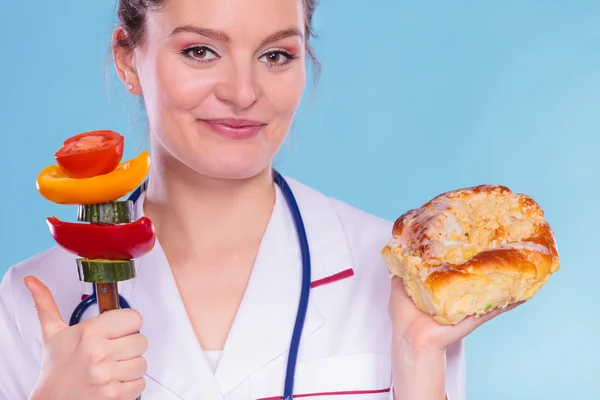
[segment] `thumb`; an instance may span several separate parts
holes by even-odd
[[[50,290],[40,281],[32,276],[24,277],[24,283],[30,292],[33,299],[34,304],[37,311],[44,343],[48,342],[53,337],[59,332],[66,328],[67,325],[62,318]]]

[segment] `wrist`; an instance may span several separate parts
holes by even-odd
[[[415,337],[406,335],[394,337],[392,344],[392,347],[402,351],[408,358],[408,356],[415,359],[439,357],[441,355],[445,355],[446,351],[446,347],[438,343],[438,341],[433,338],[429,338],[425,335],[420,334]]]
[[[422,368],[427,369],[428,366],[436,366],[443,365],[445,371],[446,355],[445,350],[422,348],[417,348],[405,343],[392,345],[392,352],[395,357],[395,365],[403,370],[413,370],[417,372]]]
[[[394,386],[394,400],[441,400],[445,398],[446,355],[444,350],[440,350],[432,348],[416,348],[411,344],[404,341],[399,341],[394,343],[393,348],[392,371]]]
[[[29,396],[28,400],[43,400],[43,396],[36,392],[34,392]]]
[[[31,392],[27,400],[47,400],[53,397],[55,396],[49,394],[49,392],[48,388],[38,383]]]

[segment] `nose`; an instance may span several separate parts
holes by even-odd
[[[236,65],[232,63],[227,70],[221,82],[215,88],[215,93],[217,98],[222,101],[230,104],[237,109],[246,109],[252,106],[257,101],[257,83],[251,66]]]

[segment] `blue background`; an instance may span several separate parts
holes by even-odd
[[[600,399],[598,338],[600,325],[595,295],[600,277],[597,254],[599,145],[600,112],[600,1],[507,0],[502,2],[452,1],[400,2],[391,0],[323,0],[314,20],[320,37],[313,44],[324,66],[311,103],[305,102],[277,163],[279,170],[335,197],[390,220],[442,191],[483,183],[500,183],[531,195],[543,206],[557,236],[563,267],[532,301],[476,330],[467,340],[468,396],[469,400]],[[144,147],[144,117],[136,100],[130,99],[117,81],[106,52],[114,22],[114,2],[69,0],[58,1],[4,1],[0,11],[0,177],[2,196],[0,211],[0,276],[13,264],[54,244],[44,223],[47,215],[72,220],[76,209],[51,204],[36,193],[35,178],[64,138],[82,131],[101,128],[114,129],[127,136],[127,159]],[[306,100],[313,89],[308,86]]]

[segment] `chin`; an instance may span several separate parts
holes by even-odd
[[[271,166],[270,161],[272,157],[272,152],[261,146],[253,146],[249,144],[245,146],[219,146],[219,148],[205,148],[200,152],[193,152],[188,154],[180,159],[190,168],[201,175],[217,179],[231,179],[240,180],[252,178]]]

